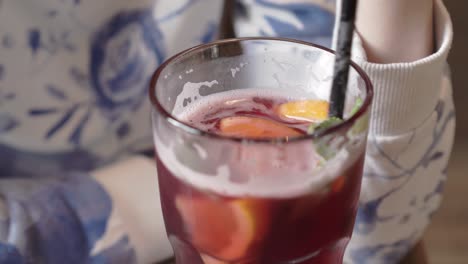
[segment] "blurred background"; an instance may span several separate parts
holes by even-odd
[[[433,222],[426,234],[425,239],[426,250],[431,264],[464,264],[468,263],[468,205],[467,201],[468,191],[468,144],[468,78],[467,74],[468,64],[468,27],[468,1],[464,0],[444,0],[452,17],[455,29],[455,40],[449,60],[452,70],[454,85],[454,96],[457,113],[457,134],[451,161],[449,166],[448,179],[444,193],[444,198],[441,209],[434,217]]]

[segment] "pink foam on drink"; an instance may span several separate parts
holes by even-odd
[[[349,150],[344,149],[332,160],[326,162],[317,154],[312,141],[308,145],[301,141],[280,145],[269,143],[255,143],[243,144],[229,141],[202,145],[194,142],[193,147],[202,159],[213,158],[212,163],[216,165],[215,173],[208,174],[197,172],[179,160],[185,155],[188,160],[193,153],[177,153],[173,146],[166,147],[162,144],[158,144],[158,155],[175,176],[181,180],[200,189],[207,190],[224,195],[233,196],[276,197],[295,197],[314,191],[318,191],[339,176],[341,172],[351,165],[356,159],[347,154]],[[235,116],[265,116],[271,119],[277,119],[274,106],[287,101],[306,98],[294,98],[282,92],[274,92],[262,89],[245,89],[208,95],[193,101],[187,105],[176,105],[173,113],[180,120],[200,130],[219,134],[219,120],[224,117]],[[304,132],[309,124],[301,123],[288,123],[288,125]],[[225,145],[221,152],[220,143]],[[285,120],[278,120],[285,124]],[[211,156],[207,155],[220,152]],[[217,157],[224,154],[223,158]]]

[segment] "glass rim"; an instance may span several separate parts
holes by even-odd
[[[166,110],[159,101],[156,95],[157,83],[161,75],[162,71],[177,59],[195,52],[205,50],[211,47],[237,42],[252,41],[277,41],[308,46],[322,50],[336,56],[336,53],[331,49],[312,43],[295,39],[271,37],[245,37],[241,38],[232,38],[219,40],[199,45],[189,48],[174,55],[161,64],[156,70],[152,76],[149,86],[149,96],[153,107],[164,117],[166,121],[188,133],[193,135],[222,140],[226,140],[235,142],[258,143],[286,143],[308,141],[313,140],[348,129],[361,117],[368,111],[372,101],[373,95],[373,86],[368,76],[361,67],[351,60],[351,66],[364,81],[365,85],[366,94],[362,104],[358,111],[350,117],[335,125],[315,133],[294,137],[272,138],[247,138],[223,135],[210,132],[204,131],[188,124],[178,119]]]

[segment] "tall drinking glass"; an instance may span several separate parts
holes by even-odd
[[[356,64],[352,65],[345,106],[345,121],[326,126],[315,127],[300,118],[306,117],[329,98],[334,54],[328,49],[300,41],[269,38],[246,38],[225,40],[195,47],[182,52],[168,60],[157,70],[151,82],[150,95],[153,106],[152,116],[161,201],[167,233],[174,250],[177,264],[214,264],[231,263],[254,264],[297,263],[341,263],[344,251],[352,233],[360,189],[372,92],[370,80]],[[279,119],[278,109],[289,109],[299,117],[295,119]]]

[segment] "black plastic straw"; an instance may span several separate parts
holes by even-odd
[[[329,117],[336,117],[342,119],[343,117],[344,108],[350,63],[351,61],[351,53],[353,38],[354,26],[356,14],[357,0],[343,0],[342,3],[337,39],[336,56],[334,67],[334,71],[333,80],[330,98],[330,102]]]

